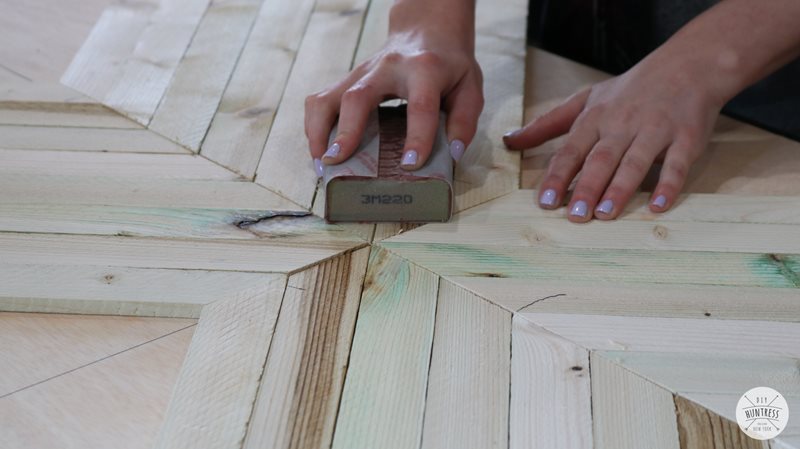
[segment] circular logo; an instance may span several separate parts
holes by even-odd
[[[763,440],[774,438],[782,432],[785,427],[789,417],[788,405],[784,397],[774,389],[767,387],[756,387],[743,394],[737,405],[736,414],[738,425],[745,434],[754,439]]]

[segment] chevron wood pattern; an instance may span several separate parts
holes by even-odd
[[[800,144],[724,117],[677,208],[661,216],[648,212],[643,192],[616,223],[568,224],[563,210],[544,211],[532,206],[536,183],[554,147],[550,143],[520,156],[503,150],[499,137],[577,88],[608,76],[524,45],[526,1],[478,0],[477,53],[484,70],[486,103],[476,140],[456,172],[457,214],[449,224],[326,224],[317,214],[324,206],[303,141],[303,97],[341,76],[376,49],[385,34],[390,0],[201,0],[87,1],[71,12],[61,2],[0,0],[0,24],[18,35],[42,28],[35,39],[0,44],[0,448],[59,447],[347,449],[710,448],[800,448],[800,419],[793,418],[778,439],[762,442],[746,437],[735,423],[735,404],[744,391],[763,384],[782,392],[794,412],[800,405]],[[61,14],[67,20],[51,30],[36,21]]]

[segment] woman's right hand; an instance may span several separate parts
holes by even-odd
[[[340,82],[307,97],[305,111],[305,129],[317,173],[320,177],[323,165],[337,164],[349,158],[358,147],[370,113],[383,101],[393,98],[402,98],[408,101],[406,138],[401,167],[407,170],[414,170],[424,165],[430,155],[437,131],[441,108],[447,113],[446,127],[450,153],[457,162],[475,135],[478,118],[483,107],[482,74],[474,55],[474,22],[453,20],[449,21],[420,20],[428,11],[396,7],[391,12],[389,37],[383,48],[356,68]],[[329,136],[338,115],[338,133],[329,147]],[[457,16],[466,11],[457,11],[453,16]],[[468,19],[475,13],[469,10]]]

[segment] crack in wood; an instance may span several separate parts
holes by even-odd
[[[566,293],[559,293],[561,294],[556,294],[537,299],[518,309],[517,312],[520,312],[525,309],[537,303],[541,302],[545,300],[563,296],[566,296]]]

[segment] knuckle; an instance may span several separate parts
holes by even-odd
[[[364,84],[358,84],[351,87],[344,92],[342,96],[342,102],[358,102],[363,101],[367,99],[371,92],[371,86]]]
[[[420,113],[438,113],[439,107],[440,99],[434,95],[430,94],[419,94],[409,99],[408,106],[409,112],[417,114]]]
[[[673,161],[662,168],[668,171],[666,172],[675,179],[685,179],[688,174],[689,169],[687,164],[682,162]]]
[[[559,161],[572,162],[576,162],[582,158],[582,152],[574,145],[569,143],[565,143],[555,154],[554,159]]]
[[[643,173],[649,170],[649,164],[647,160],[640,156],[634,153],[630,152],[624,156],[620,163],[620,169],[629,172],[639,173]]]
[[[397,65],[403,61],[404,57],[400,52],[394,51],[386,51],[380,59],[380,64],[387,65]]]
[[[437,53],[430,51],[421,51],[413,56],[412,63],[417,66],[423,68],[435,68],[441,65],[442,59]]]
[[[615,165],[617,160],[616,151],[610,146],[602,144],[598,144],[589,154],[586,159],[587,164],[595,164],[610,167]]]

